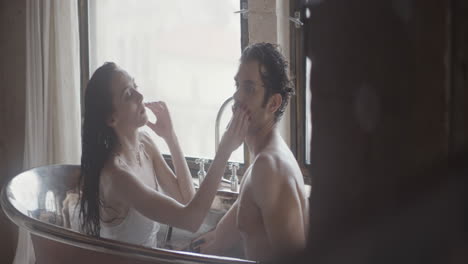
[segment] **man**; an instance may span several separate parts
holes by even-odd
[[[280,135],[278,127],[278,123],[284,113],[290,97],[294,91],[287,73],[287,63],[275,45],[267,43],[258,43],[247,47],[243,52],[240,65],[235,79],[237,88],[234,97],[234,107],[244,107],[249,111],[251,118],[250,126],[245,140],[252,158],[252,163],[243,176],[238,199],[218,224],[216,229],[204,235],[196,240],[192,245],[199,245],[201,253],[220,255],[238,242],[242,242],[246,258],[254,260],[269,260],[277,256],[291,253],[305,248],[308,225],[308,201],[301,171],[291,151]]]

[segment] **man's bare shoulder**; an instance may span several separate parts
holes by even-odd
[[[299,167],[298,163],[294,156],[290,151],[289,148],[285,149],[281,147],[277,146],[273,146],[266,148],[258,154],[253,163],[253,171],[256,168],[260,168],[260,173],[264,170],[268,171],[272,173],[278,177],[286,177],[290,176],[298,171]]]
[[[269,190],[284,183],[287,179],[287,175],[284,171],[284,165],[282,161],[281,156],[274,152],[263,152],[258,154],[254,161],[252,165],[251,176],[251,180],[252,188],[257,189],[265,189]]]
[[[288,187],[294,188],[295,184],[298,180],[302,183],[302,173],[296,159],[288,147],[281,144],[271,144],[256,156],[252,164],[251,181],[252,188],[256,189],[256,191],[264,192],[268,192],[280,189],[284,189]]]
[[[265,175],[275,171],[276,167],[275,161],[275,157],[269,153],[259,153],[255,158],[252,163],[251,168],[252,166],[251,173],[252,177],[258,178],[262,178]]]
[[[281,154],[269,151],[269,152],[260,153],[256,158],[252,165],[252,169],[250,177],[249,186],[248,190],[255,204],[260,208],[267,210],[274,208],[279,201],[283,200],[284,196],[291,197],[296,191],[297,175],[294,175],[295,170],[288,164],[287,159],[283,158]]]

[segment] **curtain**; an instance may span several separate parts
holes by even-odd
[[[78,11],[78,4],[76,0],[26,0],[26,56],[27,60],[26,75],[26,106],[25,147],[23,168],[27,169],[43,165],[64,163],[79,164],[81,151],[80,85]],[[32,245],[28,231],[20,228],[17,249],[14,264],[34,263],[35,259]]]

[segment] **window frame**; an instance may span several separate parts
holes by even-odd
[[[90,45],[89,38],[89,0],[78,0],[79,36],[80,58],[80,87],[81,91],[80,94],[81,114],[82,120],[84,115],[84,92],[90,77],[89,69],[90,69],[89,65],[90,61],[89,58],[90,53],[89,46]],[[243,19],[241,14],[239,16],[241,27],[241,49],[239,56],[244,48],[248,45],[249,41],[248,26],[248,19]],[[250,156],[248,150],[244,143],[244,162],[239,164],[240,166],[238,170],[239,176],[241,178],[250,163]],[[190,170],[193,176],[197,175],[200,166],[195,162],[198,157],[185,156]],[[171,155],[163,154],[164,158],[170,167],[173,168]],[[239,0],[239,8],[244,5],[248,5],[248,0]],[[207,166],[212,163],[213,159],[206,159],[208,162]],[[226,166],[225,175],[229,174],[228,166]]]
[[[304,26],[297,28],[296,27],[295,23],[290,23],[290,71],[295,87],[295,96],[291,97],[290,104],[290,121],[291,149],[299,164],[306,184],[311,184],[311,164],[306,164],[306,129],[305,125],[306,119],[306,111],[310,111],[310,109],[306,109],[306,90],[307,86],[306,81],[306,63]],[[290,17],[294,17],[296,12],[300,12],[301,21],[304,21],[305,15],[305,10],[301,0],[290,0]]]

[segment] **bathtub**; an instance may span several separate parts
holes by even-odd
[[[20,227],[30,232],[37,264],[71,263],[113,263],[117,264],[124,263],[182,263],[186,264],[195,263],[257,263],[236,257],[214,256],[172,249],[189,242],[190,238],[199,235],[175,229],[171,232],[171,228],[167,226],[161,230],[161,234],[158,238],[158,243],[162,248],[154,249],[112,240],[92,237],[70,228],[69,222],[62,211],[63,203],[68,191],[77,186],[80,169],[79,165],[52,165],[36,168],[26,171],[14,177],[2,190],[0,198],[1,207],[10,220]],[[205,229],[213,227],[222,215],[236,198],[235,194],[220,190],[216,197],[211,210],[204,222]]]

